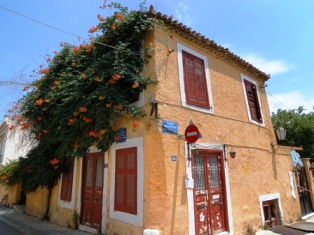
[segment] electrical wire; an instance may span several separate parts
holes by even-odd
[[[56,27],[42,22],[40,21],[25,15],[15,11],[7,8],[0,5],[0,8],[25,18],[29,20],[33,21],[37,23],[53,29],[64,33],[67,34],[74,36],[81,39],[88,40],[90,39],[85,38],[73,33],[67,31]],[[129,51],[126,51],[122,49],[118,48],[114,47],[116,46],[111,46],[111,45],[95,41],[94,43],[97,44],[101,45],[114,49],[116,49],[123,52],[130,53],[138,55],[141,55],[138,53],[133,52]]]
[[[284,104],[279,100],[267,91],[266,91],[268,95],[272,97],[278,102],[282,105],[289,110],[292,110]]]

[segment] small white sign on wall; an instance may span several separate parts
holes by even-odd
[[[185,181],[185,185],[187,189],[191,188],[190,189],[194,188],[194,180],[192,179],[186,179]]]
[[[290,184],[292,191],[291,193],[293,198],[296,199],[295,185],[294,184],[292,172],[288,172],[289,180],[290,180]]]

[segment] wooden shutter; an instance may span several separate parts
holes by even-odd
[[[115,178],[115,195],[114,210],[120,211],[132,214],[137,214],[137,147],[131,147],[133,148],[120,149],[116,151],[116,155]]]
[[[61,191],[60,195],[60,199],[66,201],[71,201],[72,192],[73,178],[74,164],[72,163],[70,164],[69,165],[69,170],[67,173],[63,174],[62,179]]]
[[[244,80],[245,87],[246,91],[247,99],[251,117],[251,119],[256,121],[258,122],[262,122],[261,110],[260,109],[259,102],[257,94],[257,90],[256,85],[246,80]]]
[[[206,78],[205,71],[204,60],[201,59],[187,52],[182,51],[183,60],[184,76],[184,82],[186,99],[186,103],[192,105],[204,108],[210,108],[209,100],[208,96]]]

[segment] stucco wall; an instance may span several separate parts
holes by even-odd
[[[148,35],[145,45],[152,43],[155,48],[150,61],[145,68],[145,76],[157,76],[159,82],[148,86],[144,93],[144,109],[148,115],[151,110],[151,106],[148,102],[149,97],[155,97],[158,104],[158,119],[154,119],[154,114],[141,119],[136,119],[138,126],[133,126],[134,119],[124,115],[115,125],[117,129],[123,127],[127,128],[127,140],[143,136],[143,167],[144,171],[143,180],[144,189],[143,200],[138,202],[143,205],[143,226],[135,226],[110,217],[110,210],[113,206],[110,202],[110,190],[114,189],[111,184],[112,166],[111,150],[108,151],[108,174],[105,179],[105,193],[104,198],[105,208],[103,222],[106,234],[142,234],[144,229],[159,229],[160,235],[177,234],[188,234],[190,224],[187,191],[184,184],[186,176],[186,161],[185,142],[182,137],[190,119],[198,127],[203,137],[197,142],[225,145],[227,154],[232,147],[236,152],[236,158],[232,159],[227,155],[231,207],[230,216],[231,226],[230,230],[237,234],[243,234],[249,224],[258,230],[262,224],[259,196],[278,193],[280,197],[282,219],[284,223],[289,223],[299,218],[301,214],[298,199],[292,198],[288,172],[292,170],[292,164],[290,156],[290,147],[281,147],[274,151],[271,146],[271,141],[276,142],[271,122],[266,94],[264,89],[258,89],[264,123],[260,125],[249,122],[248,114],[242,84],[241,73],[254,80],[254,77],[227,64],[188,41],[178,37],[170,32],[159,30]],[[177,42],[207,57],[214,108],[213,114],[206,113],[182,107],[178,68]],[[51,220],[64,225],[71,224],[71,216],[75,210],[80,211],[80,177],[81,161],[77,168],[75,202],[73,208],[61,208],[58,204],[59,183],[53,190],[51,206]],[[37,215],[41,214],[41,207],[45,202],[47,193],[43,190],[36,196],[27,196],[27,211]],[[161,126],[162,119],[178,123],[178,135],[162,133]],[[171,161],[171,156],[176,156],[176,161]],[[256,83],[261,84],[262,80]]]
[[[216,58],[187,41],[177,37],[173,34],[161,30],[156,32],[154,41],[155,51],[154,64],[159,82],[156,88],[155,96],[159,107],[159,119],[178,122],[179,134],[184,134],[184,131],[190,120],[198,127],[203,137],[199,142],[226,144],[228,153],[231,147],[237,152],[237,158],[228,160],[233,223],[235,234],[242,234],[248,223],[258,229],[262,224],[259,196],[275,193],[279,193],[282,206],[282,218],[285,224],[300,218],[300,211],[298,199],[293,199],[291,195],[288,172],[292,170],[292,165],[289,148],[281,147],[274,152],[270,143],[275,140],[271,122],[265,89],[258,89],[264,122],[262,126],[249,122],[248,113],[245,102],[241,74],[254,79],[251,75],[237,69]],[[160,228],[164,234],[178,234],[182,231],[187,231],[186,191],[183,184],[185,176],[184,142],[173,135],[158,133],[145,137],[145,158],[153,161],[153,167],[146,168],[150,180],[147,186],[151,194],[146,194],[149,199],[146,203],[149,215],[145,221],[145,226]],[[181,102],[178,68],[177,42],[207,57],[214,105],[214,114],[208,114],[182,107]],[[170,162],[170,155],[177,155],[177,162]],[[175,52],[168,54],[169,49]],[[262,80],[257,82],[262,85]],[[162,212],[163,218],[159,217]],[[159,193],[152,195],[155,191]]]
[[[35,216],[39,218],[42,218],[45,212],[47,204],[47,198],[48,192],[47,188],[36,188],[38,189],[34,192],[28,193],[26,196],[26,202],[25,209],[25,213]]]

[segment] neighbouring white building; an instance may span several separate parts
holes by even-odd
[[[30,136],[29,132],[24,130],[21,130],[20,127],[12,128],[14,124],[12,120],[7,116],[5,115],[2,123],[0,127],[0,166],[5,165],[8,161],[17,159],[20,157],[24,157],[31,147],[35,144]]]

